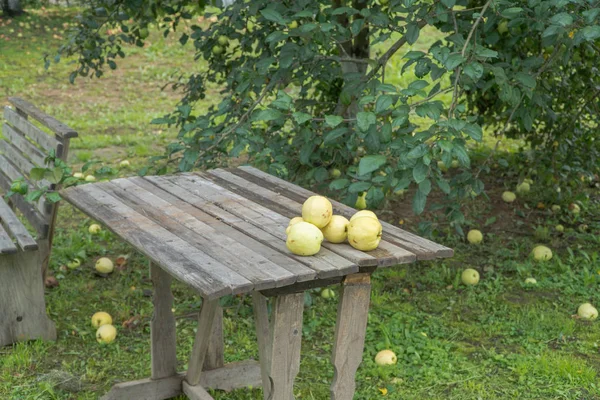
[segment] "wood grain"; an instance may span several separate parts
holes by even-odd
[[[332,359],[334,367],[334,376],[330,391],[332,400],[350,400],[354,399],[356,372],[362,360],[367,324],[371,290],[370,279],[370,274],[363,273],[347,276],[343,283],[338,309]]]
[[[22,99],[15,97],[9,97],[8,100],[14,107],[30,116],[51,130],[60,137],[65,138],[73,138],[78,136],[77,132],[63,123],[48,115],[32,104]]]
[[[232,390],[251,386],[255,388],[261,386],[261,377],[260,366],[258,362],[251,360],[235,362],[227,364],[220,368],[211,370],[203,370],[201,376],[199,385],[205,388],[221,390],[228,392]]]
[[[193,348],[191,353],[186,376],[186,380],[191,386],[195,386],[199,384],[206,355],[209,344],[214,322],[216,309],[218,306],[218,300],[204,300],[203,302],[201,311],[198,318],[198,325],[194,342]]]
[[[191,385],[185,381],[183,381],[182,386],[183,391],[187,397],[191,400],[215,400],[202,386],[198,385],[195,386]]]
[[[8,139],[8,141],[21,151],[22,154],[30,158],[35,165],[39,166],[45,166],[45,154],[37,147],[32,143],[24,136],[19,132],[18,132],[9,125],[4,122],[2,129],[2,133],[4,137]]]
[[[452,257],[454,253],[452,249],[423,238],[381,220],[384,231],[384,239],[408,250],[416,254],[419,260],[438,258]],[[270,188],[280,194],[300,202],[301,200],[316,194],[315,193],[252,167],[248,166],[242,166],[231,170],[232,173],[258,184]],[[331,201],[334,208],[334,213],[350,217],[358,210],[336,201]]]
[[[24,135],[28,137],[33,141],[41,146],[44,150],[48,151],[53,149],[56,150],[60,143],[54,138],[50,136],[13,110],[9,107],[5,107],[4,112],[4,117],[13,128]]]
[[[160,379],[144,379],[115,384],[107,394],[100,398],[102,400],[122,400],[126,399],[137,400],[164,400],[173,398],[183,393],[182,384],[184,377],[183,373],[182,374]]]
[[[153,297],[154,312],[151,322],[151,354],[152,362],[151,375],[152,379],[158,379],[176,375],[177,371],[176,338],[176,322],[172,310],[174,299],[171,290],[172,277],[158,266],[151,263],[150,270],[150,274],[154,290]]]
[[[93,185],[85,185],[77,187],[72,187],[61,191],[62,197],[96,220],[100,221],[112,231],[162,267],[167,269],[171,275],[199,291],[202,296],[209,299],[217,298],[235,292],[242,292],[252,289],[252,284],[226,267],[202,253],[149,219],[123,204],[117,199]]]
[[[221,306],[217,306],[213,323],[213,328],[210,336],[210,340],[208,348],[203,367],[203,374],[207,371],[222,368],[224,365],[224,347],[223,324],[223,309]]]
[[[272,341],[269,322],[267,298],[258,292],[253,292],[253,310],[258,344],[262,386],[263,388],[263,399],[267,400],[271,399],[271,394],[273,390],[273,382],[270,376],[271,355],[270,354],[271,349],[270,345]]]
[[[3,226],[0,225],[0,254],[12,254],[17,252],[18,250],[14,243],[13,242],[10,236],[6,231]]]
[[[20,248],[24,251],[34,250],[38,248],[38,244],[31,236],[26,228],[14,213],[12,209],[0,198],[0,220],[2,224],[15,239]]]

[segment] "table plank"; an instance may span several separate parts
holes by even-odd
[[[211,180],[220,185],[245,197],[253,196],[252,199],[270,209],[278,209],[289,218],[296,216],[301,212],[302,206],[302,202],[297,202],[254,183],[246,180],[227,171],[219,169],[209,171],[201,176],[209,176]],[[358,251],[347,244],[333,244],[328,242],[324,242],[324,246],[342,256],[352,260],[363,266],[378,266],[382,267],[400,264],[401,263],[410,263],[416,261],[416,255],[404,249],[382,239],[377,249],[367,252]]]
[[[94,219],[100,221],[109,229],[122,238],[181,281],[198,290],[203,297],[211,299],[252,290],[252,283],[229,269],[219,262],[207,256],[161,226],[127,206],[95,185],[84,185],[65,189],[60,192],[66,200],[73,204]]]
[[[296,281],[294,274],[284,269],[230,237],[217,231],[213,227],[189,214],[178,205],[173,205],[150,192],[136,185],[128,179],[123,178],[101,185],[103,189],[121,199],[128,205],[150,217],[161,224],[164,228],[170,231],[205,253],[226,265],[233,270],[252,282],[255,290],[260,290],[292,284]]]
[[[234,193],[230,192],[208,180],[194,174],[180,174],[169,178],[172,182],[205,199],[241,218],[246,220],[261,229],[278,238],[281,242],[285,242],[286,238],[285,229],[288,225],[289,219],[275,212],[254,203]],[[324,261],[324,263],[315,263],[310,267],[318,270],[318,277],[323,278],[344,275],[358,270],[358,265],[322,247],[320,252],[310,258]],[[289,250],[284,250],[289,254]]]
[[[454,253],[452,249],[416,235],[410,232],[401,229],[384,221],[381,221],[384,231],[383,235],[384,239],[400,247],[402,247],[416,254],[419,260],[452,257]],[[269,174],[258,169],[248,166],[242,166],[235,169],[229,170],[234,174],[262,186],[269,187],[274,191],[286,197],[300,201],[315,194],[315,193]],[[357,210],[342,203],[332,200],[332,204],[334,207],[334,213],[343,215],[350,218]]]
[[[174,204],[185,201],[188,207],[188,211],[195,215],[203,211],[214,219],[236,228],[231,231],[222,230],[226,233],[232,233],[236,239],[240,236],[249,239],[244,241],[248,246],[253,246],[253,242],[263,246],[254,248],[275,262],[279,259],[281,260],[280,266],[295,274],[298,282],[313,280],[317,275],[317,271],[311,267],[316,261],[309,258],[286,254],[285,243],[281,243],[277,238],[234,215],[190,193],[183,188],[160,177],[146,177],[144,178],[135,178],[135,183],[149,190],[153,190],[159,196]]]

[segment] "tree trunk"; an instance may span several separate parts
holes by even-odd
[[[0,4],[4,14],[10,17],[12,17],[20,15],[24,13],[23,9],[21,5],[20,0],[1,0]]]

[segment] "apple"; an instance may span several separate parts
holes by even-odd
[[[497,29],[498,33],[502,35],[503,34],[508,32],[508,21],[506,20],[502,20],[498,25]]]
[[[521,194],[525,194],[530,192],[530,184],[524,181],[523,182],[518,185],[517,185],[516,189],[517,193]]]
[[[101,229],[100,225],[96,224],[91,224],[88,229],[89,233],[94,234],[100,233]]]
[[[562,232],[560,233],[564,232],[564,226],[560,224],[558,224],[555,226],[555,230],[558,232]]]
[[[527,284],[536,285],[537,283],[536,279],[531,277],[525,279],[525,284]]]
[[[455,168],[454,169],[459,167],[459,163],[458,160],[452,160],[451,164],[451,168]]]
[[[212,53],[217,56],[221,55],[224,51],[223,47],[222,47],[219,45],[214,45],[212,49]]]
[[[321,297],[325,298],[326,299],[331,299],[335,298],[335,293],[332,289],[328,288],[324,288],[321,293]]]
[[[516,200],[516,196],[515,193],[509,191],[505,191],[502,195],[502,200],[507,203],[511,203],[515,201]]]
[[[91,321],[92,325],[94,328],[98,328],[104,325],[111,325],[113,321],[111,316],[107,313],[102,311],[98,312],[97,312],[92,316]]]
[[[587,231],[588,229],[588,225],[586,224],[581,224],[578,226],[578,230],[583,233]]]
[[[73,177],[79,179],[83,179],[84,177],[83,173],[77,172],[73,174]]]
[[[468,268],[463,271],[461,275],[461,279],[464,285],[475,285],[479,282],[480,278],[479,272],[474,269],[470,268]]]
[[[482,232],[478,230],[474,229],[468,232],[467,239],[469,243],[474,244],[478,244],[482,242],[483,238]]]
[[[81,261],[77,258],[72,261],[66,264],[69,269],[74,269],[78,268],[81,264]]]
[[[561,210],[561,206],[559,205],[552,205],[551,210],[555,213],[559,213]]]
[[[147,28],[143,28],[139,29],[139,36],[141,39],[145,39],[149,36],[149,32]]]
[[[383,350],[379,352],[378,352],[375,358],[375,361],[377,365],[382,366],[392,365],[396,364],[397,360],[397,356],[396,355],[393,351],[389,350]]]
[[[579,306],[577,312],[578,316],[583,319],[591,320],[595,320],[598,316],[598,312],[596,308],[589,303],[584,303]]]
[[[106,257],[102,257],[96,261],[95,268],[99,273],[108,274],[113,272],[114,268],[113,262],[108,258]]]
[[[96,338],[99,343],[104,344],[108,344],[112,343],[115,339],[117,334],[116,328],[110,324],[106,324],[108,325],[103,325],[99,327],[96,333]]]
[[[294,20],[288,24],[288,28],[291,29],[296,29],[298,26],[298,22]]]
[[[441,160],[437,162],[437,165],[441,172],[447,172],[448,170],[448,168],[443,161],[441,161]]]
[[[90,175],[85,176],[85,181],[88,182],[94,182],[96,181],[96,177],[90,174]]]
[[[536,261],[545,261],[550,260],[553,256],[551,249],[547,247],[542,245],[538,245],[533,249],[531,254]]]
[[[341,175],[341,171],[338,169],[336,168],[334,168],[329,171],[330,177],[335,179],[340,177]]]
[[[229,39],[228,37],[224,35],[220,35],[217,40],[218,44],[223,47],[227,47],[229,43]]]
[[[357,200],[355,204],[355,208],[362,210],[367,208],[366,198],[367,194],[366,192],[363,192],[363,194],[358,196]]]
[[[574,203],[571,203],[568,208],[574,214],[579,214],[581,210],[578,204]]]
[[[128,168],[130,166],[130,162],[127,160],[122,160],[119,165],[122,168]]]

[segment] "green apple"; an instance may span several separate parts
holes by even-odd
[[[524,181],[523,182],[518,185],[517,185],[516,189],[517,193],[521,194],[525,194],[530,192],[530,184]]]
[[[103,325],[99,327],[96,333],[96,338],[99,343],[104,344],[108,344],[112,343],[115,339],[117,335],[116,328],[110,324],[106,324],[108,325]]]
[[[584,303],[579,306],[577,312],[578,316],[583,319],[591,320],[595,320],[598,316],[598,312],[596,308],[589,303]]]
[[[533,249],[531,254],[536,261],[545,261],[550,260],[553,256],[551,249],[547,247],[542,245],[538,245]]]
[[[144,28],[139,29],[139,36],[141,39],[145,39],[149,36],[149,32],[147,28],[144,27]]]
[[[503,34],[508,32],[508,21],[506,20],[502,20],[498,25],[497,30],[499,34]]]
[[[217,40],[218,44],[223,47],[227,47],[229,43],[229,39],[228,37],[224,35],[220,35]]]
[[[375,361],[377,365],[382,366],[393,365],[397,363],[397,357],[395,353],[393,351],[389,350],[383,350],[379,352],[378,352],[375,358]]]
[[[336,168],[333,168],[329,170],[330,177],[335,179],[340,177],[341,176],[341,172],[340,170]]]
[[[113,262],[108,258],[106,257],[102,257],[96,261],[95,268],[99,273],[108,274],[113,272],[114,268]]]
[[[511,203],[515,201],[516,200],[516,196],[515,193],[509,191],[505,191],[502,195],[502,200],[507,203]]]
[[[296,29],[298,26],[298,22],[295,20],[293,21],[288,24],[288,28],[291,29]]]
[[[113,321],[111,316],[107,313],[102,311],[98,312],[96,312],[92,317],[91,321],[92,325],[94,328],[98,328],[104,325],[111,325]]]
[[[552,205],[551,210],[555,213],[559,213],[561,210],[561,206],[559,205]]]
[[[555,226],[555,230],[558,232],[564,232],[564,228],[565,229],[563,225],[559,224]]]
[[[98,233],[102,230],[100,225],[96,224],[91,224],[88,229],[89,233],[93,234],[97,234]]]
[[[73,174],[73,177],[79,179],[83,179],[84,177],[83,173],[79,172],[77,172]]]
[[[127,160],[122,160],[119,164],[120,167],[123,168],[128,168],[130,166],[130,162]]]
[[[441,161],[441,160],[437,162],[437,165],[441,172],[447,172],[448,170],[448,168],[443,161]]]
[[[568,208],[569,208],[569,212],[570,211],[574,214],[579,214],[581,210],[578,204],[575,203],[571,203]]]
[[[326,299],[331,299],[335,298],[335,293],[332,289],[328,288],[324,288],[321,293],[321,297],[325,298]]]
[[[461,275],[461,279],[463,283],[463,284],[468,285],[470,286],[475,285],[479,282],[480,278],[479,272],[474,269],[470,268],[468,268],[463,271]]]
[[[453,168],[454,169],[459,167],[459,165],[460,165],[458,160],[452,160],[451,164],[451,168]]]
[[[365,192],[363,192],[363,194],[358,196],[357,200],[355,204],[355,208],[362,210],[367,208],[366,197],[367,193]]]
[[[85,181],[88,182],[94,182],[96,181],[96,177],[90,174],[90,175],[85,176]]]
[[[535,278],[531,277],[525,279],[525,284],[535,285],[537,284],[537,280]]]
[[[66,264],[69,269],[74,269],[78,268],[81,264],[81,261],[77,258],[72,261]]]
[[[478,244],[482,242],[483,238],[482,232],[478,230],[474,229],[468,232],[467,239],[469,243],[474,244]]]
[[[223,47],[222,47],[219,45],[214,45],[212,49],[212,53],[217,56],[221,55],[224,51]]]

